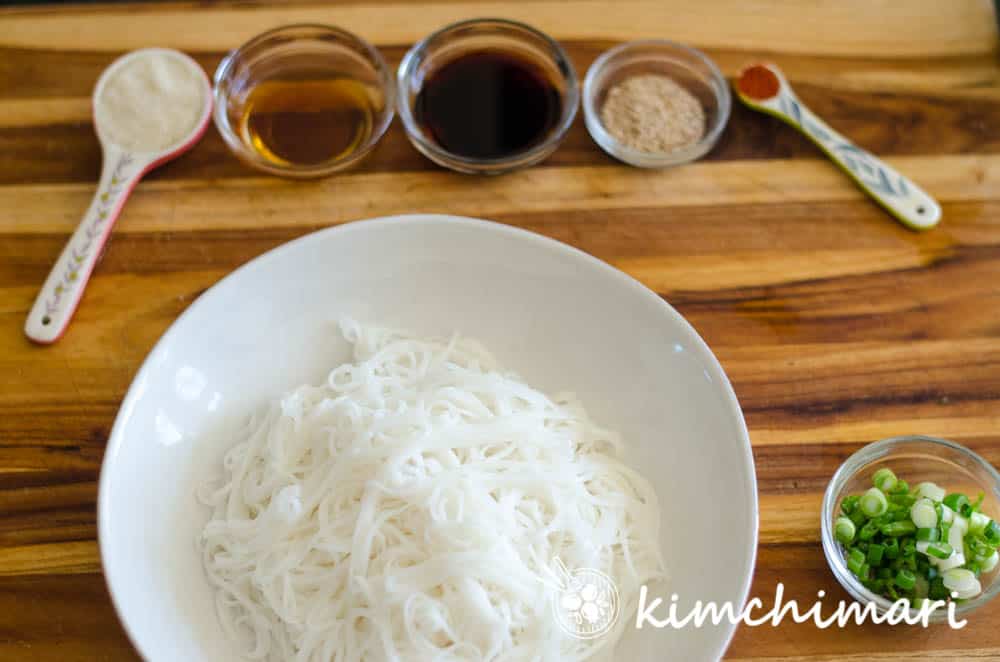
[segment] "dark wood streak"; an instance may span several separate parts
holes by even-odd
[[[796,494],[823,494],[836,469],[852,454],[867,444],[863,443],[826,444],[822,443],[794,443],[758,446],[754,450],[759,492],[763,495]],[[962,443],[995,465],[1000,464],[1000,431],[984,431],[982,438],[962,438]],[[923,431],[911,428],[910,434]]]
[[[914,301],[906,295],[885,301],[870,298],[874,287],[885,288],[878,294],[921,290],[936,298],[955,291],[938,281],[942,271],[951,276],[964,270],[983,272],[993,269],[1000,241],[991,230],[1000,213],[1000,202],[957,202],[944,205],[949,223],[933,234],[915,235],[891,222],[879,207],[861,197],[854,201],[798,202],[749,204],[672,206],[668,200],[658,208],[592,209],[564,213],[511,211],[498,213],[494,219],[573,244],[597,257],[613,262],[634,258],[666,256],[672,259],[715,258],[724,267],[728,253],[775,255],[829,251],[884,250],[912,254],[920,267],[891,267],[877,261],[859,262],[856,275],[729,289],[706,282],[707,289],[694,291],[678,287],[658,288],[669,302],[691,312],[719,312],[739,304],[755,315],[783,311],[789,299],[797,299],[805,309],[820,299],[870,307],[875,300],[885,307]],[[235,267],[277,245],[327,226],[306,224],[284,229],[268,226],[265,218],[255,230],[213,230],[149,233],[120,230],[113,233],[110,245],[97,269],[97,274],[165,272]],[[64,234],[0,233],[0,283],[26,285],[41,282],[64,244]],[[974,279],[960,287],[980,295],[998,289]],[[439,210],[462,214],[460,208]],[[810,232],[797,231],[806,224]]]
[[[99,574],[78,575],[11,577],[0,577],[0,613],[18,615],[16,620],[0,619],[0,655],[9,660],[54,659],[67,662],[135,660],[139,659],[120,628],[107,628],[105,624],[117,621],[103,579]],[[79,648],[78,641],[91,642],[85,647]]]
[[[907,155],[934,152],[988,154],[1000,149],[1000,98],[954,97],[953,89],[938,97],[925,89],[895,91],[873,95],[867,90],[847,90],[798,81],[791,79],[802,99],[820,115],[860,145],[882,155]],[[62,124],[13,128],[5,127],[0,116],[0,184],[97,181],[101,153],[91,125],[85,118]],[[0,49],[0,89],[6,90],[6,98],[89,97],[98,75],[119,53],[76,53]],[[818,158],[819,150],[806,139],[774,119],[749,110],[734,102],[731,124],[741,130],[727,130],[708,160],[791,158]],[[212,126],[200,144],[181,159],[150,174],[151,178],[195,177],[230,178],[247,175],[247,168],[234,159]],[[430,170],[438,168],[418,154],[408,143],[398,118],[363,167],[369,172]],[[563,144],[546,163],[551,166],[614,163],[592,142],[583,125],[581,112]],[[581,79],[587,68],[607,44],[567,43]],[[213,73],[223,53],[193,53],[208,73]],[[399,45],[381,49],[391,67],[395,68],[406,49]]]

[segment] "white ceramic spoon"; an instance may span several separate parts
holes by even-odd
[[[95,87],[93,99],[95,107],[111,75],[134,59],[155,54],[166,54],[196,71],[204,82],[203,98],[204,102],[198,122],[188,135],[167,148],[156,152],[134,152],[114,143],[105,120],[95,113],[95,128],[101,144],[103,157],[102,172],[96,193],[80,224],[57,260],[37,297],[25,323],[25,334],[33,341],[45,344],[53,343],[62,336],[79,302],[91,273],[102,254],[104,246],[126,199],[137,182],[150,170],[190,149],[204,134],[211,116],[212,102],[211,85],[202,68],[185,54],[170,49],[144,49],[129,53],[115,60],[102,74]]]
[[[801,132],[823,150],[830,159],[840,167],[870,196],[905,226],[914,230],[927,230],[937,225],[943,212],[938,202],[914,182],[872,154],[856,145],[829,126],[801,102],[778,67],[768,62],[745,67],[736,78],[735,88],[738,98],[751,108],[777,117]],[[760,67],[773,75],[771,95],[760,98],[751,97],[741,89],[740,82],[746,74]]]

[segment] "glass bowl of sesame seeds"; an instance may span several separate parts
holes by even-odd
[[[701,158],[713,148],[728,122],[731,108],[731,95],[728,84],[718,67],[703,52],[668,40],[644,40],[625,43],[608,50],[595,60],[588,71],[583,85],[583,107],[586,126],[595,142],[608,154],[630,165],[647,168],[659,168],[682,164]]]

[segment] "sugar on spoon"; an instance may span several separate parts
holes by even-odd
[[[193,59],[175,50],[152,48],[131,52],[115,60],[100,76],[93,93],[93,107],[95,127],[102,148],[103,162],[98,188],[81,222],[55,263],[35,301],[24,326],[27,338],[48,345],[59,339],[67,327],[125,201],[137,182],[150,170],[190,149],[204,134],[210,118],[212,106],[211,86],[203,70]]]
[[[801,102],[778,67],[769,63],[751,65],[741,71],[735,82],[736,94],[744,104],[754,109],[779,118],[800,131],[816,144],[831,160],[839,166],[869,195],[905,226],[915,230],[925,230],[935,226],[941,218],[941,208],[938,202],[912,181],[872,154],[854,144],[829,126]]]

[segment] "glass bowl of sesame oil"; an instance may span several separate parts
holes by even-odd
[[[682,164],[701,158],[713,148],[727,124],[731,108],[731,94],[726,79],[712,60],[698,50],[666,40],[645,40],[625,43],[606,51],[589,68],[583,86],[583,103],[585,123],[593,139],[607,154],[636,167],[657,168]]]
[[[351,166],[371,151],[391,123],[394,111],[394,89],[391,72],[377,50],[359,37],[338,28],[320,25],[289,25],[259,35],[226,56],[215,71],[215,124],[230,150],[246,164],[272,174],[289,177],[320,177]]]

